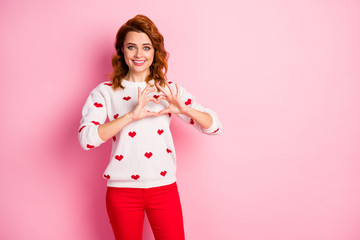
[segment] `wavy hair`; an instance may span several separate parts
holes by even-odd
[[[116,39],[115,44],[116,53],[112,57],[112,61],[113,71],[110,76],[112,82],[112,86],[114,90],[120,88],[124,89],[121,83],[124,78],[128,72],[129,68],[126,63],[124,57],[122,50],[126,35],[129,31],[141,32],[145,33],[150,39],[154,48],[154,56],[152,65],[150,67],[150,72],[145,80],[147,83],[154,78],[154,81],[159,83],[160,86],[165,87],[165,81],[167,80],[166,75],[168,68],[168,59],[169,55],[164,46],[164,39],[153,22],[147,17],[143,15],[136,15],[134,18],[130,19],[124,24],[121,26],[116,35]]]

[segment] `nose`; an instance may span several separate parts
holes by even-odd
[[[140,58],[142,55],[143,54],[141,49],[137,49],[135,55],[135,57]]]

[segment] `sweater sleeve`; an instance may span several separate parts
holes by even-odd
[[[206,134],[209,135],[216,135],[221,133],[222,131],[222,125],[218,118],[217,114],[212,110],[208,108],[203,107],[200,103],[197,102],[193,95],[186,91],[183,87],[179,86],[180,94],[182,101],[188,106],[192,107],[192,108],[202,112],[208,113],[212,118],[212,124],[209,128],[205,129],[200,126],[199,124],[192,119],[182,114],[178,114],[179,117],[185,122],[191,125],[192,125],[201,132]],[[175,92],[177,92],[176,91],[175,87],[173,87]]]
[[[80,121],[80,125],[78,135],[81,147],[86,150],[96,147],[100,145],[105,142],[99,137],[98,132],[98,127],[106,121],[107,115],[105,101],[104,97],[100,91],[98,87],[91,91],[88,97],[82,110],[82,117]]]

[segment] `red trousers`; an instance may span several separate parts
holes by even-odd
[[[108,214],[116,240],[142,240],[144,217],[146,211],[149,222],[156,240],[185,240],[182,212],[178,190],[176,182],[169,185],[144,189],[138,188],[124,188],[108,187],[106,194],[106,206]]]

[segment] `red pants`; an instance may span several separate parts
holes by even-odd
[[[176,182],[169,185],[145,189],[135,188],[124,188],[108,187],[106,195],[106,206],[108,214],[116,240],[142,240],[144,217],[145,211],[146,213],[156,240],[185,240],[182,212],[178,190]]]

